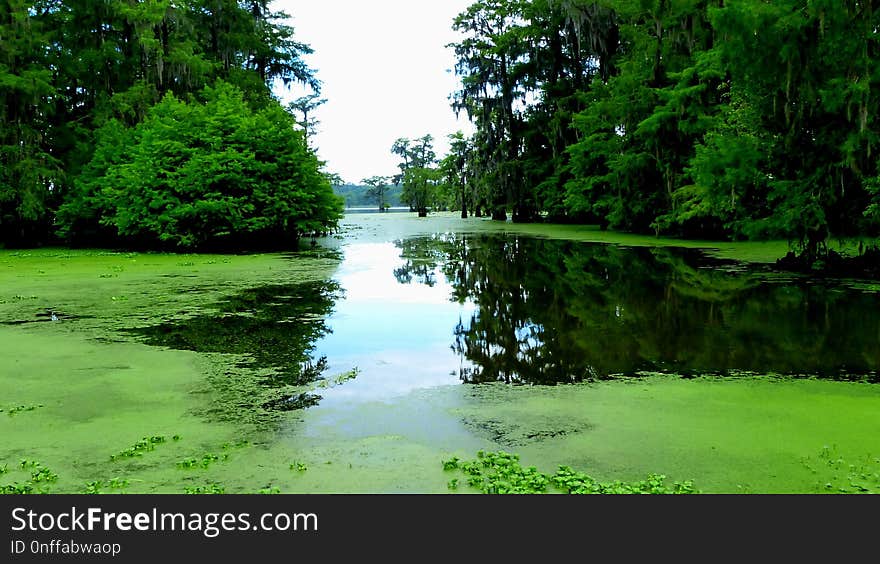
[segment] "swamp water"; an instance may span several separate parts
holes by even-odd
[[[545,229],[552,238],[514,232],[489,222],[366,215],[347,217],[342,236],[292,255],[210,257],[38,251],[0,254],[0,458],[0,484],[27,484],[50,491],[405,492],[444,492],[450,476],[442,471],[442,460],[454,456],[471,459],[477,450],[515,452],[547,473],[564,464],[603,480],[637,480],[652,472],[695,483],[704,492],[880,491],[880,387],[880,296],[871,285],[781,276],[764,266],[723,260],[696,249],[592,242]],[[58,474],[58,481],[41,482],[25,459]]]

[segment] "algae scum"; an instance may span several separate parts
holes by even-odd
[[[568,484],[561,490],[632,491],[635,483],[647,491],[664,491],[659,474],[706,492],[876,492],[880,487],[880,388],[880,295],[869,284],[781,276],[765,266],[718,259],[694,249],[592,243],[567,237],[547,238],[499,229],[496,223],[367,215],[347,217],[344,236],[290,255],[184,256],[66,251],[1,252],[0,265],[0,488],[9,493],[61,492],[243,493],[508,491],[509,482]],[[482,460],[503,461],[504,478],[452,474],[477,452],[516,451],[523,465],[492,453]]]

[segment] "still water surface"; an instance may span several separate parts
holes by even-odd
[[[315,406],[320,402],[383,400],[447,384],[497,382],[551,385],[661,372],[684,376],[767,374],[876,382],[880,356],[880,294],[840,282],[808,280],[710,258],[698,250],[615,246],[494,233],[470,234],[446,233],[387,242],[350,241],[339,250],[340,265],[332,280],[316,283],[256,288],[223,301],[219,313],[140,330],[154,344],[196,351],[246,354],[250,368],[275,369],[275,375],[261,378],[260,384],[279,391],[266,407],[289,410]],[[325,386],[320,394],[284,395],[285,386],[305,385],[355,369],[359,377],[340,386]]]
[[[699,251],[669,248],[631,248],[500,234],[451,235],[446,234],[381,244],[352,244],[344,247],[342,264],[335,280],[344,291],[327,323],[330,333],[316,343],[315,353],[328,358],[333,372],[356,366],[362,371],[358,381],[326,395],[373,399],[443,384],[499,381],[527,384],[553,384],[663,371],[688,376],[707,374],[734,375],[749,373],[876,381],[880,355],[880,298],[875,292],[858,290],[838,282],[813,282],[708,258]]]

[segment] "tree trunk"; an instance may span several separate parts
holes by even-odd
[[[534,215],[529,207],[524,205],[518,205],[514,206],[513,217],[513,223],[528,223],[533,221]]]

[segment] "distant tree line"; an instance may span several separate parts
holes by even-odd
[[[389,183],[400,192],[400,201],[408,206],[421,217],[426,217],[430,211],[461,210],[464,220],[468,217],[467,183],[465,178],[465,152],[468,144],[462,132],[449,135],[450,151],[444,158],[438,159],[434,146],[434,137],[428,134],[416,139],[398,138],[391,147],[391,152],[399,158],[399,173],[391,177],[376,177],[364,181],[374,185],[378,182]]]
[[[341,201],[333,195],[329,180],[305,139],[310,117],[294,115],[295,104],[286,112],[270,92],[275,83],[300,83],[318,92],[321,84],[300,57],[311,49],[296,41],[282,14],[269,10],[269,0],[155,0],[147,2],[72,0],[0,1],[0,244],[33,245],[61,240],[84,245],[130,245],[178,249],[290,242],[304,233],[331,229],[341,214]]]
[[[456,18],[453,26],[463,37],[453,44],[461,86],[454,95],[454,108],[470,117],[476,132],[453,149],[458,209],[523,222],[547,218],[557,221],[598,223],[611,229],[701,237],[742,238],[788,238],[811,260],[825,255],[830,237],[876,237],[880,228],[880,172],[877,159],[880,64],[880,11],[873,0],[478,0]]]
[[[364,184],[343,184],[334,187],[335,194],[343,198],[346,208],[359,207],[374,207],[378,210],[384,207],[399,207],[403,204],[400,198],[401,191],[400,187],[389,185],[386,177],[375,177],[379,182],[379,186],[385,185],[385,189],[380,192],[376,187],[365,182],[372,179],[365,179]]]

